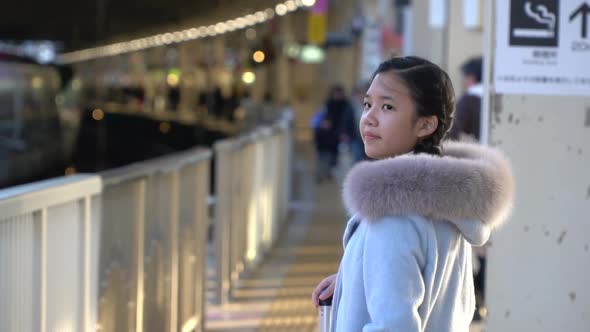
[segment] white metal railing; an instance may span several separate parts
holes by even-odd
[[[241,272],[259,261],[276,240],[281,224],[286,220],[290,187],[291,143],[291,133],[289,122],[280,122],[272,127],[259,129],[251,134],[237,138],[220,141],[214,145],[216,169],[216,203],[214,221],[217,288],[216,297],[218,302],[224,304],[230,301],[232,290]]]
[[[135,164],[96,175],[80,175],[41,182],[0,191],[0,331],[202,331],[204,319],[208,214],[210,151],[196,149],[166,157]]]
[[[101,180],[99,176],[79,175],[71,177],[45,181],[16,187],[0,191],[0,331],[94,331],[96,307],[96,272],[98,249]]]
[[[210,151],[195,149],[178,154],[132,165],[100,174],[104,180],[100,263],[99,314],[98,321],[102,331],[202,331],[204,318],[208,210]]]
[[[0,331],[204,331],[207,267],[207,237],[211,150],[192,149],[188,151],[123,167],[96,175],[77,175],[12,188],[0,191]],[[224,270],[218,277],[226,301],[240,272],[258,261],[276,240],[281,223],[286,220],[288,195],[290,186],[291,130],[288,122],[281,122],[271,127],[257,130],[251,134],[215,144],[216,168],[215,245],[219,268]]]

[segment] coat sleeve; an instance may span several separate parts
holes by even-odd
[[[419,232],[415,223],[409,219],[396,218],[392,220],[388,218],[373,222],[368,225],[363,256],[363,275],[366,303],[371,322],[364,326],[363,332],[414,332],[422,331],[423,326],[417,309],[423,301],[425,292],[424,280],[421,272],[425,261],[425,256],[422,247]]]

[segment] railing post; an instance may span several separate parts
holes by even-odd
[[[261,145],[261,133],[256,138],[254,145],[254,153],[253,162],[254,168],[253,172],[254,176],[253,200],[255,201],[254,205],[256,206],[255,211],[255,215],[252,221],[254,226],[249,230],[253,242],[249,249],[248,266],[251,267],[256,264],[259,258],[259,254],[261,238],[264,231],[263,226],[264,219],[263,219],[261,199],[261,190],[263,183],[262,179],[263,173],[263,166],[262,162],[263,154],[263,148]]]
[[[169,218],[170,244],[171,253],[170,260],[171,267],[170,276],[170,292],[170,327],[169,325],[170,332],[177,332],[178,328],[178,294],[179,246],[179,234],[178,230],[179,218],[179,171],[177,170],[171,173],[170,196],[170,214]]]
[[[206,301],[207,265],[207,230],[209,222],[208,213],[208,206],[206,198],[209,193],[209,189],[210,167],[208,162],[200,162],[198,165],[196,192],[198,197],[202,197],[206,199],[197,200],[196,209],[197,213],[196,218],[196,235],[201,237],[201,241],[196,241],[198,247],[197,262],[201,262],[201,269],[198,277],[198,287],[196,287],[197,307],[196,305],[197,317],[197,325],[195,330],[201,332],[205,330],[206,310],[205,305]]]
[[[232,174],[232,186],[233,200],[233,207],[231,215],[230,238],[230,294],[234,288],[239,274],[243,266],[244,253],[246,249],[245,240],[247,237],[247,230],[245,226],[248,221],[248,181],[250,180],[246,156],[248,145],[245,141],[241,141],[239,145],[234,149],[233,154],[231,170]]]
[[[136,275],[136,309],[135,326],[136,332],[143,332],[144,297],[144,284],[145,234],[145,212],[146,207],[145,203],[146,197],[146,179],[141,179],[136,185],[135,194],[137,202],[137,209],[134,222],[136,233],[135,243],[136,257],[135,256],[137,270]]]
[[[40,290],[41,294],[40,295],[40,332],[47,332],[47,275],[48,277],[47,268],[47,208],[43,208],[40,213],[40,229],[39,227],[40,235],[40,243],[41,241],[40,250],[40,285],[41,283]]]
[[[217,266],[216,277],[217,275],[216,299],[218,303],[223,305],[229,302],[230,282],[231,242],[230,240],[232,227],[231,223],[231,214],[234,207],[231,189],[233,178],[232,170],[233,160],[232,141],[228,142],[222,142],[214,146],[216,155],[215,159],[216,175],[216,186],[215,191],[216,195],[215,218],[215,244]]]
[[[91,254],[91,232],[92,228],[91,221],[92,223],[91,214],[91,196],[87,196],[82,199],[83,210],[82,208],[83,213],[82,236],[81,235],[83,254],[82,252],[83,261],[81,265],[83,281],[83,291],[81,292],[83,307],[83,320],[82,324],[84,332],[91,332],[93,329],[90,325],[91,314],[90,316],[90,297],[91,293],[90,290]]]
[[[280,207],[281,199],[280,194],[280,190],[282,183],[281,170],[283,166],[281,160],[282,151],[280,148],[280,132],[275,129],[273,137],[273,148],[272,152],[274,160],[273,161],[273,180],[272,189],[273,211],[273,230],[272,243],[274,243],[278,238],[280,227],[281,216],[280,213],[281,209]]]

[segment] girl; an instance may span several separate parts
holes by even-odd
[[[440,144],[452,124],[454,105],[454,92],[448,75],[435,64],[417,57],[396,57],[381,64],[375,73],[365,97],[360,129],[366,154],[377,161],[360,163],[351,170],[344,182],[343,197],[348,212],[352,215],[344,234],[344,253],[338,273],[321,281],[312,294],[314,304],[333,295],[332,332],[407,331],[468,331],[475,308],[471,259],[471,245],[480,246],[488,240],[491,231],[506,218],[512,202],[513,182],[509,164],[499,151],[491,148],[463,143]]]

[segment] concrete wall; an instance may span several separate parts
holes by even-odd
[[[449,0],[449,22],[447,40],[448,45],[446,49],[446,60],[445,67],[449,74],[454,86],[456,94],[462,93],[462,79],[460,70],[460,66],[468,59],[474,56],[481,56],[483,53],[483,31],[482,27],[478,28],[466,28],[464,24],[463,16],[463,1]]]

